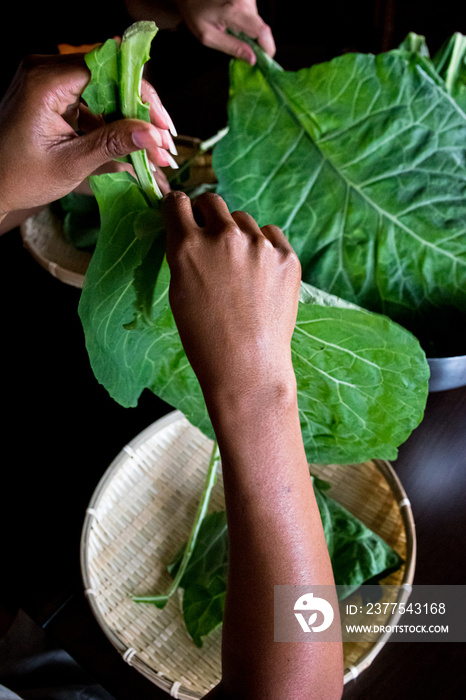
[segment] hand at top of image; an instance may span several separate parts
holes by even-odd
[[[255,54],[249,45],[227,31],[242,33],[257,41],[271,57],[275,54],[276,47],[271,28],[261,17],[258,12],[256,0],[180,0],[174,0],[169,3],[156,0],[126,0],[126,6],[130,15],[137,20],[153,20],[162,29],[174,29],[181,21],[203,45],[244,60],[252,65],[256,62]]]

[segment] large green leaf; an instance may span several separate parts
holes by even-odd
[[[421,420],[427,395],[428,369],[424,354],[412,335],[385,317],[355,308],[332,306],[336,300],[321,294],[320,305],[326,297],[330,306],[317,305],[312,293],[308,288],[302,296],[292,343],[292,357],[297,380],[299,405],[303,437],[309,462],[356,462],[378,457],[389,459],[396,457],[398,447]],[[86,278],[79,309],[86,336],[86,344],[94,373],[115,400],[126,406],[135,406],[143,389],[148,388],[169,404],[181,410],[191,422],[213,438],[213,433],[200,386],[184,352],[168,300],[169,270],[165,261],[155,283],[156,265],[153,269],[153,293],[150,312],[146,313],[144,322],[133,323],[138,310],[137,272],[152,249],[153,238],[143,229],[145,235],[138,237],[138,222],[146,216],[147,203],[135,180],[126,173],[95,177],[93,184],[101,213],[102,227]],[[143,278],[146,286],[151,288],[150,267],[146,264]],[[159,229],[153,225],[153,237]]]
[[[202,522],[196,545],[180,584],[184,590],[183,597],[183,615],[188,632],[197,646],[202,646],[202,638],[214,630],[222,623],[227,583],[228,551],[228,540],[226,514],[224,510],[208,514]],[[184,551],[183,547],[168,568],[171,575],[175,576]]]
[[[398,569],[402,563],[401,557],[378,535],[367,527],[359,519],[333,499],[316,487],[315,494],[323,526],[325,538],[331,561],[336,586],[339,599],[344,599],[366,582],[374,583],[389,573]]]
[[[95,376],[115,400],[127,407],[136,406],[143,388],[149,388],[170,404],[180,409],[196,425],[213,437],[200,386],[184,352],[168,301],[169,267],[164,261],[158,277],[156,265],[152,270],[152,281],[149,266],[145,265],[144,283],[153,290],[150,319],[146,315],[144,323],[134,324],[135,314],[139,310],[137,285],[139,272],[151,251],[153,240],[145,227],[143,236],[138,237],[138,221],[144,221],[148,210],[148,204],[135,179],[128,172],[94,177],[92,184],[101,211],[101,227],[95,251],[87,273],[79,305],[79,312],[85,333],[86,345]],[[153,225],[153,236],[157,235],[159,228]]]
[[[458,32],[448,39],[432,58],[424,36],[411,32],[400,45],[400,49],[417,55],[420,64],[439,85],[444,90],[450,94],[464,113],[466,110],[466,36]]]
[[[139,21],[130,26],[123,35],[118,56],[120,108],[124,118],[138,118],[150,123],[149,106],[142,102],[140,92],[144,65],[149,60],[151,43],[158,31],[157,27],[153,21]],[[139,184],[150,202],[155,206],[162,195],[158,185],[152,173],[146,151],[136,151],[131,154],[130,158],[138,178]]]
[[[304,443],[309,461],[328,463],[332,462],[345,463],[363,461],[373,458],[396,459],[398,446],[403,443],[420,420],[419,408],[425,405],[429,374],[424,355],[417,342],[410,333],[384,316],[361,310],[334,306],[324,306],[313,303],[300,303],[297,321],[292,340],[292,358],[298,386],[298,402]]]
[[[215,147],[213,164],[219,181],[219,193],[223,195],[231,209],[246,209],[262,225],[273,223],[282,227],[300,258],[305,281],[372,310],[383,312],[402,323],[411,323],[414,314],[442,306],[466,310],[466,115],[451,97],[434,69],[418,51],[397,50],[376,56],[368,54],[348,54],[325,63],[295,72],[286,71],[260,52],[254,68],[240,61],[232,61],[229,112],[229,134]]]

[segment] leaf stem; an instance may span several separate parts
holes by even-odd
[[[288,96],[284,91],[276,76],[285,71],[272,57],[271,58],[259,44],[244,33],[240,33],[230,32],[249,45],[253,50],[255,54],[257,62],[256,64],[266,82],[275,95],[277,99],[288,111],[290,115],[302,129],[303,125],[296,111],[295,105],[292,104]],[[310,132],[311,124],[313,132],[311,135],[313,139],[317,139],[321,133],[321,128],[318,122],[312,113],[308,112],[306,116],[308,125],[307,131]]]
[[[217,442],[215,440],[210,459],[203,491],[196,513],[192,528],[181,561],[174,579],[169,591],[165,594],[150,596],[132,596],[133,601],[140,603],[151,603],[162,609],[177,590],[183,577],[195,547],[200,528],[207,511],[211,493],[217,477],[217,469],[220,458]]]
[[[144,65],[150,57],[150,49],[151,43],[158,30],[154,22],[146,21],[141,21],[135,23],[124,32],[122,39],[119,54],[119,71],[120,107],[124,118],[138,118],[150,122],[149,109],[141,100],[141,84]],[[151,205],[155,205],[163,196],[151,172],[147,153],[143,149],[129,155],[140,185]]]
[[[447,67],[445,82],[449,93],[452,94],[453,86],[458,74],[461,63],[464,59],[464,55],[466,50],[466,37],[457,32],[454,37],[451,59],[448,68]]]
[[[176,183],[180,179],[184,172],[190,168],[199,157],[210,149],[228,133],[229,127],[225,127],[219,131],[213,136],[199,144],[192,156],[190,156],[187,160],[183,162],[179,169],[175,171],[174,175],[169,180],[170,184]]]

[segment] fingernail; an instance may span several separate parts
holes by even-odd
[[[162,147],[162,139],[160,133],[155,129],[149,132],[145,131],[137,131],[132,133],[132,140],[135,146],[142,149],[150,148],[154,146],[154,142],[160,147]]]
[[[177,169],[180,167],[179,166],[172,156],[166,150],[165,155],[171,168],[173,169]]]
[[[175,127],[172,119],[165,107],[163,107],[163,110],[169,124],[169,130],[172,136],[175,137],[178,135],[177,131]]]
[[[172,137],[169,132],[169,134],[167,134],[169,146],[169,150],[172,155],[178,155],[178,152],[175,144]]]

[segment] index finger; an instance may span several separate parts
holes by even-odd
[[[236,32],[243,32],[253,39],[256,39],[266,53],[273,57],[276,51],[276,47],[271,28],[258,14],[254,14],[247,12],[235,12],[231,17],[228,26]]]
[[[28,93],[31,99],[40,99],[45,93],[48,97],[48,105],[55,111],[60,114],[66,111],[67,107],[71,104],[77,103],[83,90],[90,78],[90,72],[85,63],[83,54],[74,53],[69,55],[32,55],[23,59],[19,72],[28,76],[26,83],[28,89]]]
[[[276,47],[272,31],[269,25],[265,24],[260,31],[257,37],[258,43],[263,47],[267,54],[273,57],[276,52]]]
[[[166,229],[166,235],[167,261],[170,267],[174,259],[177,248],[183,239],[187,237],[191,234],[200,230],[195,220],[190,199],[187,195],[180,191],[172,190],[163,198],[163,213]]]
[[[206,234],[211,235],[218,235],[234,226],[235,222],[231,215],[227,205],[221,196],[216,193],[210,192],[206,192],[197,197],[193,205],[193,212],[197,222]]]

